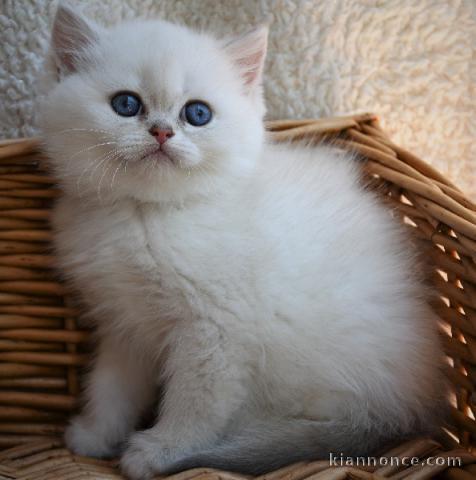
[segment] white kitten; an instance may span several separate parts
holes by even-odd
[[[259,28],[229,43],[161,21],[133,21],[104,31],[64,5],[58,11],[53,30],[53,49],[61,77],[45,101],[43,112],[47,150],[65,193],[54,212],[57,253],[66,276],[81,293],[97,328],[99,347],[87,389],[83,413],[74,419],[66,434],[67,445],[80,455],[111,456],[125,447],[121,464],[126,475],[138,480],[156,473],[203,465],[256,473],[301,459],[327,457],[329,453],[363,454],[429,427],[442,387],[438,379],[441,354],[436,335],[436,319],[427,307],[420,279],[410,276],[415,259],[406,236],[375,196],[361,187],[353,159],[333,149],[274,146],[264,142],[261,79],[266,46],[266,28]],[[134,433],[144,411],[157,401],[156,388],[163,383],[164,391],[156,425],[145,431]]]

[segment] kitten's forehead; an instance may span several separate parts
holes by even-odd
[[[210,38],[176,25],[161,21],[148,21],[124,24],[111,31],[108,41],[104,45],[104,56],[111,69],[125,81],[129,83],[128,89],[137,89],[150,95],[153,101],[163,105],[168,103],[194,89],[208,88],[215,78],[223,78],[225,67],[223,60],[223,54],[216,43]]]
[[[175,58],[168,55],[163,55],[159,62],[151,62],[146,59],[138,69],[136,74],[139,78],[140,89],[143,93],[147,94],[149,102],[155,107],[171,105],[179,98],[184,95],[187,88],[185,81],[186,76],[181,64]]]

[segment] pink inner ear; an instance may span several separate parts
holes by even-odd
[[[59,63],[58,67],[61,71],[70,72],[76,71],[79,63],[85,59],[85,54],[90,47],[98,41],[98,35],[93,25],[89,22],[73,9],[65,5],[59,5],[53,26],[52,35],[52,45]]]
[[[255,83],[261,73],[263,56],[265,52],[259,51],[243,59],[239,59],[237,63],[242,71],[242,75],[246,86],[249,86]]]
[[[267,27],[261,26],[245,35],[239,37],[227,45],[226,49],[239,70],[245,86],[250,92],[256,86],[260,84],[267,44]]]

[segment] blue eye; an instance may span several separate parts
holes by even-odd
[[[132,93],[122,92],[115,95],[111,100],[111,105],[113,109],[118,115],[127,117],[131,117],[137,115],[141,111],[142,107],[142,103],[139,97]]]
[[[194,126],[203,126],[210,122],[212,118],[212,113],[210,107],[203,102],[199,101],[193,101],[186,104],[183,109],[183,116],[187,122]]]

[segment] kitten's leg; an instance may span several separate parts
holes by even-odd
[[[154,383],[150,381],[150,376],[138,361],[123,348],[110,340],[102,343],[92,371],[88,379],[85,393],[86,403],[82,412],[72,420],[65,434],[65,440],[68,447],[75,453],[88,456],[105,457],[116,455],[127,436],[134,428],[141,414],[153,398],[154,388]]]
[[[227,342],[216,325],[203,326],[198,329],[196,325],[181,333],[175,342],[174,350],[170,352],[167,364],[168,381],[166,385],[159,421],[155,426],[148,430],[134,434],[129,441],[129,446],[121,460],[122,469],[131,479],[146,479],[166,468],[178,460],[192,453],[215,443],[236,411],[242,406],[246,395],[244,362],[247,355],[236,355],[236,347]]]

